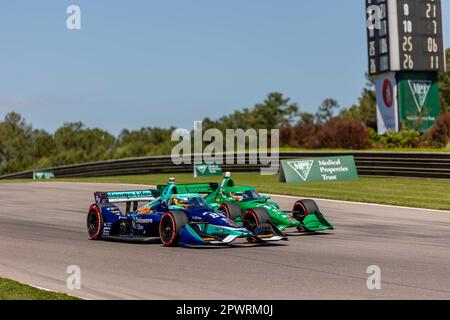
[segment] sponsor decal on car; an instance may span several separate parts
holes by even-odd
[[[146,208],[141,209],[137,211],[137,214],[146,214],[153,213],[153,211],[150,207],[146,207]]]
[[[152,219],[136,218],[136,223],[141,224],[148,224],[153,223],[153,219]]]

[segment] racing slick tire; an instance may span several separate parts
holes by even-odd
[[[219,210],[223,211],[226,215],[228,219],[232,220],[236,220],[237,218],[242,216],[242,211],[238,204],[233,202],[225,202],[219,206]]]
[[[294,218],[302,222],[305,217],[310,214],[314,214],[317,212],[319,212],[319,208],[315,201],[314,201],[310,199],[303,199],[305,200],[300,200],[295,203],[293,209],[293,214]],[[297,230],[301,232],[305,231],[303,227],[298,227]]]
[[[96,205],[94,205],[90,207],[89,212],[87,216],[87,225],[88,233],[91,239],[94,240],[99,240],[102,238],[104,223],[102,214],[99,207]]]
[[[261,225],[266,224],[271,221],[270,215],[269,215],[268,211],[262,208],[254,208],[246,211],[243,216],[243,227],[252,232]],[[247,238],[247,241],[251,243],[255,243],[257,239],[251,238]]]
[[[185,225],[189,223],[188,219],[185,213],[181,211],[170,211],[165,213],[161,219],[159,227],[160,238],[164,246],[168,247],[172,247],[177,246],[180,238],[180,233],[182,229]]]

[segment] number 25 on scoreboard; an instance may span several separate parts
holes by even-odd
[[[404,36],[403,39],[403,51],[406,52],[412,52],[413,50],[412,37],[410,36]]]

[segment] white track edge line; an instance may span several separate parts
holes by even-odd
[[[27,285],[36,289],[37,289],[48,292],[56,293],[57,292],[43,287],[42,287],[27,283],[24,283]]]
[[[36,289],[37,289],[48,292],[60,294],[64,294],[77,298],[84,300],[90,300],[85,298],[84,298],[80,296],[75,295],[64,292],[61,292],[57,291],[42,287],[28,283],[21,283],[27,285]]]
[[[342,203],[354,204],[372,206],[382,207],[393,208],[413,210],[424,211],[443,213],[449,214],[450,212],[450,211],[433,209],[421,208],[402,206],[391,205],[381,204],[372,203],[360,202],[352,201],[338,200],[330,199],[318,198],[312,197],[312,199],[323,201]],[[300,196],[293,196],[285,195],[269,194],[265,193],[262,195],[268,195],[276,197],[286,198],[290,198],[294,199],[303,198]]]

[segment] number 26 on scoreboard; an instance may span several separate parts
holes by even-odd
[[[404,54],[404,57],[403,66],[405,70],[409,70],[414,68],[414,62],[412,58],[412,55],[408,54]]]

